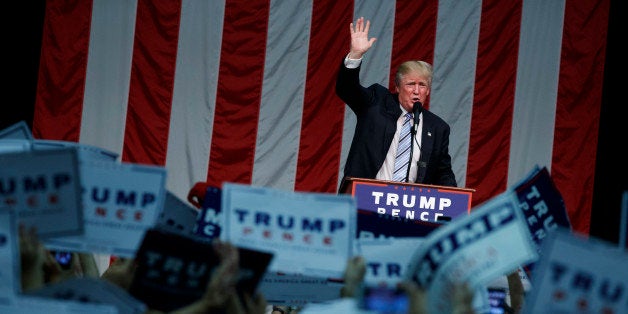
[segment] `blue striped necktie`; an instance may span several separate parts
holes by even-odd
[[[402,126],[399,138],[399,143],[397,149],[397,153],[395,161],[393,176],[393,181],[399,181],[404,182],[406,177],[407,167],[409,160],[411,144],[411,138],[410,133],[411,127],[412,113],[405,113],[405,120]]]

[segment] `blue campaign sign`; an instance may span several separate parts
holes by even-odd
[[[543,241],[551,231],[560,227],[571,229],[571,225],[569,219],[563,199],[559,191],[554,184],[546,167],[541,168],[537,166],[533,170],[526,178],[519,183],[515,185],[513,189],[518,201],[518,206],[524,215],[531,235],[539,251]],[[532,276],[532,272],[536,263],[531,263],[523,267],[528,276]]]
[[[546,167],[540,169],[536,169],[528,179],[514,187],[515,192],[519,203],[518,205],[524,214],[531,234],[537,245],[540,245],[542,241],[547,235],[549,231],[555,229],[559,226],[570,229],[571,227],[563,199],[560,193],[553,182]]]
[[[198,215],[194,232],[197,235],[206,238],[212,239],[216,238],[216,239],[220,238],[222,227],[222,223],[221,221],[222,217],[221,202],[222,192],[220,188],[212,186],[208,186],[204,197],[200,214]]]
[[[361,238],[376,237],[423,237],[442,224],[459,216],[468,214],[471,204],[472,190],[437,186],[400,184],[393,182],[366,180],[354,182],[352,192],[357,201],[358,213],[358,232],[357,237]]]

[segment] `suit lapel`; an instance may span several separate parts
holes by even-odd
[[[399,106],[397,95],[394,95],[394,97],[388,98],[384,107],[382,107],[382,114],[386,119],[386,125],[384,141],[382,151],[383,156],[387,155],[388,150],[396,132],[396,126],[397,120],[401,114],[401,110]]]

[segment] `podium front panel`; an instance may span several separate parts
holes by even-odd
[[[469,213],[471,205],[472,190],[437,186],[402,183],[364,179],[354,180],[347,187],[346,192],[351,194],[356,200],[358,211],[358,224],[357,237],[361,238],[378,237],[423,237],[442,224],[461,215],[465,215]]]

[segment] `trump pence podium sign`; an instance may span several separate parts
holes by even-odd
[[[345,178],[341,186],[340,191],[347,194],[351,194],[356,200],[358,211],[357,238],[385,237],[423,237],[437,227],[461,215],[470,213],[473,189],[388,181],[358,178]]]

